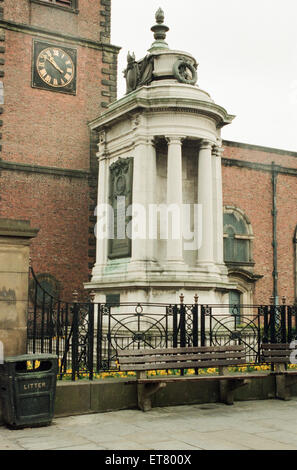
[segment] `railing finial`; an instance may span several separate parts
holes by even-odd
[[[182,292],[180,295],[180,304],[183,304],[184,300],[184,296]]]
[[[78,299],[78,294],[77,290],[74,290],[72,294],[74,304],[75,303],[77,303]]]
[[[198,301],[199,297],[197,293],[194,295],[194,300],[195,304],[198,304]]]
[[[286,303],[286,296],[282,296],[282,302],[284,306]]]
[[[94,303],[95,298],[96,294],[94,290],[92,290],[89,295],[91,302]]]

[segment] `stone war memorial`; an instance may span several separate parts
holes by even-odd
[[[127,95],[115,102],[89,126],[99,134],[99,166],[97,220],[97,256],[90,283],[86,287],[95,290],[97,302],[104,302],[106,294],[116,292],[122,301],[178,303],[181,292],[191,301],[199,289],[201,303],[221,304],[229,301],[228,292],[236,287],[229,279],[223,256],[223,222],[221,158],[222,150],[221,129],[235,118],[213,101],[209,94],[198,86],[198,62],[190,53],[170,49],[166,41],[166,33],[169,28],[164,25],[164,13],[160,8],[156,15],[156,25],[152,27],[155,39],[144,59],[137,62],[133,54],[129,54],[125,74],[127,85]]]
[[[33,111],[31,119],[20,125],[18,101],[8,72],[4,80],[10,112],[3,115],[3,150],[0,162],[2,217],[0,221],[0,396],[0,425],[7,422],[9,416],[16,427],[32,426],[34,416],[39,416],[38,425],[50,424],[55,404],[55,417],[136,408],[146,412],[158,406],[220,402],[229,405],[239,400],[288,399],[297,394],[296,326],[297,322],[297,153],[224,140],[224,129],[237,118],[201,88],[199,58],[186,51],[171,49],[169,30],[162,7],[155,14],[152,43],[139,59],[129,51],[125,70],[126,94],[116,98],[118,47],[110,44],[111,1],[85,2],[74,0],[27,0],[21,23],[17,23],[13,8],[6,8],[7,18],[2,20],[8,52],[21,34],[32,54],[23,67],[32,79],[22,84],[25,108]],[[46,97],[49,114],[35,112],[44,102]],[[18,355],[22,364],[14,368]],[[71,118],[64,120],[64,109]]]

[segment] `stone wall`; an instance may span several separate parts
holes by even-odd
[[[26,353],[27,327],[28,289],[29,261],[29,252],[30,240],[37,235],[38,230],[31,228],[29,223],[25,221],[5,219],[0,219],[0,340],[3,344],[4,356],[10,356],[22,354]]]

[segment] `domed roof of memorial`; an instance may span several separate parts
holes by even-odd
[[[196,60],[190,53],[177,50],[170,49],[166,41],[166,34],[170,28],[163,23],[165,18],[163,10],[159,8],[155,15],[156,23],[151,29],[154,34],[154,41],[148,51],[148,53],[141,61],[136,61],[135,54],[128,52],[127,63],[127,67],[124,71],[127,86],[126,95],[145,85],[162,84],[182,84],[194,86],[199,89],[201,94],[200,98],[208,101],[212,101],[208,93],[198,88],[197,81],[198,78],[197,73],[198,64]]]
[[[193,112],[208,116],[216,121],[217,127],[221,127],[232,122],[234,116],[228,114],[224,108],[216,104],[209,94],[198,86],[197,82],[198,78],[197,73],[198,63],[191,53],[170,49],[166,41],[166,33],[170,30],[164,23],[164,12],[160,7],[155,15],[156,23],[151,29],[154,34],[154,41],[150,47],[146,56],[142,59],[137,61],[134,53],[128,53],[127,60],[127,66],[123,73],[126,80],[126,95],[110,104],[105,112],[90,124],[92,128],[118,120],[122,119],[129,113],[136,109],[144,109],[152,111],[163,110],[170,112]]]

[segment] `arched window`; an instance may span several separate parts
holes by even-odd
[[[252,241],[253,237],[251,224],[243,212],[239,209],[234,207],[226,206],[224,209],[224,258],[225,263],[248,264],[252,263]]]

